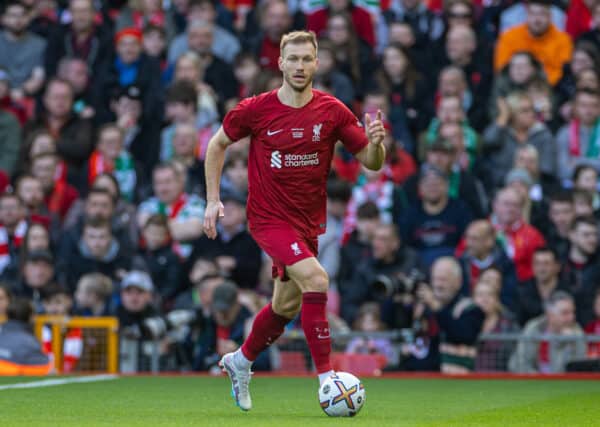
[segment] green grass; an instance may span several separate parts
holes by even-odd
[[[465,380],[425,379],[364,379],[368,400],[361,413],[353,419],[331,419],[322,413],[316,397],[317,381],[313,378],[254,378],[251,386],[254,408],[250,413],[240,412],[229,396],[229,382],[224,378],[200,377],[129,377],[103,382],[64,385],[35,389],[0,390],[0,425],[8,427],[19,426],[125,426],[248,426],[307,427],[343,425],[366,426],[600,426],[600,381]],[[15,378],[0,378],[0,384],[17,383]]]

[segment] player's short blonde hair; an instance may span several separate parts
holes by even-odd
[[[284,48],[289,44],[296,44],[311,43],[317,51],[317,39],[315,33],[311,31],[294,31],[284,35],[281,39],[280,46],[280,52],[283,53]]]

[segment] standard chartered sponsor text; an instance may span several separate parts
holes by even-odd
[[[319,163],[318,153],[316,151],[315,153],[305,154],[284,154],[284,166],[289,167],[317,166]]]

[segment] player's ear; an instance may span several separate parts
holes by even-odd
[[[278,58],[278,66],[279,70],[283,72],[283,59],[281,55]]]

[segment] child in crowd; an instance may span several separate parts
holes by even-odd
[[[83,334],[82,329],[78,328],[67,329],[64,333],[62,355],[62,366],[59,372],[68,373],[75,371],[83,351]],[[73,300],[70,294],[63,288],[55,284],[46,287],[43,293],[42,300],[45,314],[59,316],[68,316],[71,312],[73,304]],[[42,332],[42,342],[43,350],[54,363],[53,342],[53,332],[50,326],[44,325]]]

